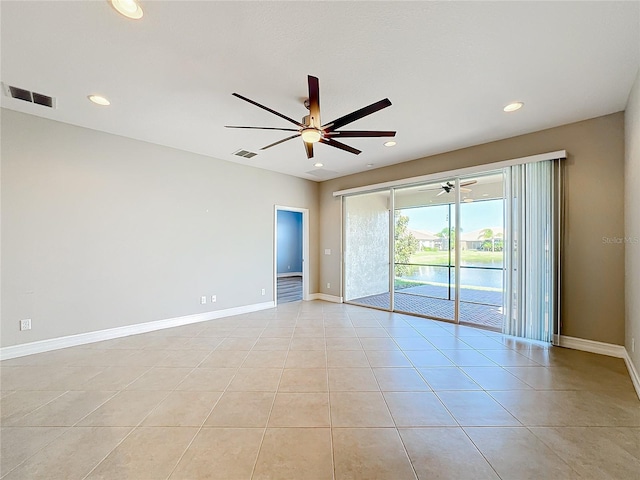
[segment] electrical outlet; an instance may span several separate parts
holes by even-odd
[[[217,302],[217,297],[216,295],[212,295],[211,298],[211,302],[213,303]]]
[[[330,283],[328,281],[327,285],[327,289],[330,289],[331,287]]]
[[[201,298],[200,303],[204,305],[205,304],[207,303],[207,297],[205,296],[201,296]]]
[[[25,319],[20,321],[20,329],[21,331],[30,330],[31,328],[31,319]]]
[[[266,294],[266,290],[263,288],[262,287],[261,294],[262,295],[264,296]]]

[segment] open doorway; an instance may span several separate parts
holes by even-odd
[[[307,220],[308,210],[289,207],[276,206],[275,215],[275,253],[274,257],[276,304],[305,300],[307,296],[307,276],[305,259],[308,249]]]

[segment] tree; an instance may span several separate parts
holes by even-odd
[[[419,249],[419,242],[408,229],[409,216],[401,215],[397,210],[395,213],[395,224],[394,237],[395,243],[394,262],[396,263],[395,270],[396,277],[406,275],[409,271],[409,265],[397,265],[409,263],[411,256]]]
[[[442,246],[442,250],[449,250],[447,249],[455,250],[455,227],[445,227],[440,231],[434,235],[443,239]]]
[[[486,228],[481,230],[478,239],[481,240],[487,240],[491,241],[491,252],[495,251],[495,239],[501,237],[502,237],[502,233],[496,232],[498,233],[494,233],[492,229],[488,228]]]

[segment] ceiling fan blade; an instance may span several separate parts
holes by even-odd
[[[321,127],[326,132],[331,132],[341,127],[378,111],[391,105],[391,103],[388,98],[379,101],[337,119]]]
[[[274,110],[260,104],[248,98],[236,93],[231,94],[245,101],[265,110],[278,116],[302,128],[306,127],[305,125]]]
[[[313,150],[313,143],[306,142],[302,142],[304,143],[307,155],[308,160],[309,159],[313,158],[314,155]]]
[[[337,141],[330,138],[322,138],[318,141],[320,142],[346,151],[357,155],[361,153],[361,151],[347,145],[343,143]]]
[[[225,126],[225,128],[249,129],[257,129],[268,130],[289,131],[299,131],[298,129],[288,128],[263,127],[243,126]]]
[[[271,144],[261,148],[260,150],[265,150],[269,148],[277,145],[284,142],[300,136],[299,134],[296,134]]]
[[[460,186],[463,187],[475,184],[476,182],[477,184],[477,180],[469,180],[471,181],[462,182],[461,181]]]
[[[356,130],[352,131],[332,131],[327,133],[326,135],[332,137],[388,137],[394,137],[396,133],[395,131],[359,131]]]
[[[317,127],[315,128],[320,128],[321,124],[320,115],[319,87],[319,82],[318,78],[309,75],[308,78],[309,100],[309,105],[310,117],[312,118],[311,125]]]

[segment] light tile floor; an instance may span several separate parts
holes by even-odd
[[[6,479],[343,479],[640,479],[640,405],[622,360],[559,348],[549,348],[486,331],[358,307],[321,302],[287,303],[275,309],[4,361],[1,365],[1,478]]]

